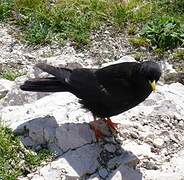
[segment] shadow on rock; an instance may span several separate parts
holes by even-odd
[[[53,180],[61,177],[78,179],[78,178],[87,179],[91,179],[95,178],[102,179],[110,179],[141,180],[143,175],[139,171],[135,169],[139,161],[136,155],[130,152],[123,149],[121,144],[116,136],[113,136],[105,124],[101,123],[101,128],[105,136],[103,140],[97,142],[93,132],[90,127],[89,123],[69,123],[59,124],[53,116],[46,116],[33,119],[27,122],[22,124],[15,129],[15,133],[21,136],[22,143],[27,147],[38,150],[42,147],[47,147],[57,155],[57,157],[54,161],[38,170],[40,175],[41,176],[47,178],[51,176]]]

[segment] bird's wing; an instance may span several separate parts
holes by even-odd
[[[126,92],[133,89],[133,77],[135,73],[135,70],[139,67],[139,63],[135,62],[124,62],[126,63],[117,64],[105,67],[105,68],[100,69],[97,71],[96,72],[97,78],[100,84],[102,84],[108,92],[114,94],[115,92],[118,93],[124,93],[126,96]]]
[[[41,63],[40,63],[35,66],[50,74],[54,76],[55,76],[55,78],[61,82],[61,86],[65,86],[69,92],[70,92],[74,94],[78,97],[82,99],[88,99],[88,100],[96,98],[100,96],[100,87],[98,82],[96,78],[96,76],[94,72],[97,70],[93,69],[89,69],[81,68],[71,70],[66,68],[59,67],[55,67],[47,64]]]
[[[73,88],[74,92],[73,93],[77,96],[82,99],[93,100],[95,100],[95,98],[100,98],[100,97],[102,94],[101,88],[99,83],[97,80],[96,76],[94,72],[97,70],[93,69],[87,69],[83,68],[81,69],[74,69],[71,74],[70,79],[69,77],[68,84]]]
[[[98,81],[104,87],[108,94],[109,94],[107,98],[104,99],[105,104],[107,104],[108,112],[109,114],[106,116],[110,116],[118,114],[131,108],[138,104],[140,101],[137,100],[137,88],[135,84],[137,73],[136,73],[138,69],[140,66],[140,64],[135,62],[129,62],[131,63],[126,62],[128,63],[123,63],[110,66],[100,69],[96,72]]]

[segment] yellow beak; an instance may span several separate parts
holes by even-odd
[[[156,90],[156,81],[154,80],[153,82],[149,81],[150,84],[153,91],[154,93]]]

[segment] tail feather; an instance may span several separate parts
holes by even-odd
[[[47,64],[41,63],[39,63],[35,66],[42,70],[56,77],[56,78],[60,80],[60,82],[65,82],[66,78],[67,80],[71,74],[72,70],[65,68],[55,67]]]
[[[24,84],[20,86],[20,89],[25,91],[42,92],[60,92],[69,91],[69,89],[67,85],[58,80],[54,77],[51,77],[47,78],[38,78],[27,80]]]
[[[42,78],[38,78],[27,80],[24,84],[20,86],[20,89],[26,91],[45,92],[58,92],[69,91],[69,93],[71,89],[69,86],[66,82],[69,78],[71,74],[72,70],[65,68],[61,68],[52,66],[47,64],[41,63],[40,63],[35,66],[46,72],[54,76],[55,77]]]

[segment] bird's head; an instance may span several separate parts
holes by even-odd
[[[143,63],[142,61],[139,72],[144,76],[150,85],[153,91],[157,90],[156,89],[156,83],[159,79],[161,75],[162,71],[161,73],[161,69],[160,67],[157,63],[149,61],[144,61]]]

